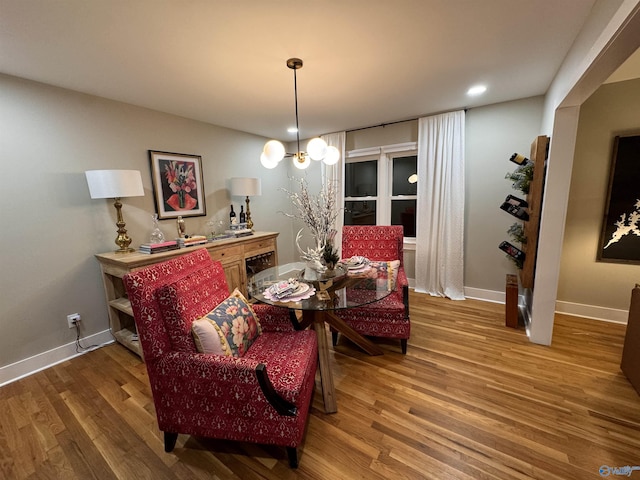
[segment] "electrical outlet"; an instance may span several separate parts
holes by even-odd
[[[68,326],[70,329],[75,327],[77,323],[81,321],[81,317],[79,313],[75,313],[73,314],[67,315]]]

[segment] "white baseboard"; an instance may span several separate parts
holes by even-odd
[[[629,310],[622,310],[604,307],[595,306],[575,303],[562,301],[556,301],[556,312],[569,315],[617,323],[627,324]]]
[[[626,324],[628,319],[628,310],[622,310],[604,307],[561,301],[556,301],[555,311],[557,313],[610,322]],[[469,287],[465,287],[464,291],[467,298],[497,303],[505,303],[505,293],[503,292],[480,289]]]
[[[87,337],[81,338],[81,346],[98,345],[95,347],[86,351],[76,352],[76,346],[75,341],[70,343],[28,358],[0,368],[0,387],[47,368],[105,345],[114,342],[110,330],[106,330]]]
[[[470,287],[464,287],[464,293],[466,298],[474,299],[479,300],[496,303],[505,303],[505,292],[501,291],[496,291],[481,289]]]

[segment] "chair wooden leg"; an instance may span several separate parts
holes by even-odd
[[[286,447],[287,452],[289,460],[290,467],[293,468],[297,468],[298,466],[298,462],[297,449],[294,447]]]
[[[169,453],[170,452],[175,448],[176,440],[177,442],[178,435],[177,433],[165,432],[164,433],[165,452]]]
[[[408,340],[406,339],[401,339],[401,343],[402,353],[405,354],[407,353],[407,346]]]

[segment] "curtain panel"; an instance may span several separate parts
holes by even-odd
[[[340,209],[340,213],[336,219],[335,226],[337,233],[334,242],[334,246],[340,251],[342,243],[342,228],[344,224],[344,184],[346,131],[333,133],[320,136],[328,145],[336,147],[340,153],[340,159],[335,165],[326,165],[323,161],[321,166],[322,182],[325,188],[331,186],[335,188],[336,196],[336,204]]]
[[[418,183],[417,200],[419,216],[416,220],[416,245],[415,286],[416,291],[458,300],[464,299],[464,219],[465,181],[464,177],[465,163],[464,153],[465,147],[465,111],[458,111],[419,119],[418,156]]]

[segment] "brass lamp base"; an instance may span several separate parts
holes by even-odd
[[[121,209],[122,209],[122,205],[119,198],[115,198],[114,206],[117,212],[117,220],[116,225],[118,228],[118,234],[115,240],[116,245],[120,248],[114,252],[117,253],[129,253],[135,251],[135,249],[129,247],[132,241],[132,239],[127,235],[127,231],[125,228],[125,223],[123,219]]]
[[[246,201],[245,199],[246,205],[246,218],[247,228],[253,231],[253,228],[254,224],[251,218],[250,207],[250,201],[249,196],[246,196]]]

